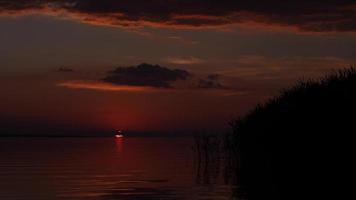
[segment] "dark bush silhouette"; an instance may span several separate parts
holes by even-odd
[[[328,199],[332,198],[339,199],[349,191],[346,185],[351,185],[346,181],[353,171],[351,163],[356,159],[353,152],[355,144],[354,136],[356,132],[356,68],[351,68],[332,73],[319,80],[308,80],[300,81],[294,86],[281,92],[279,96],[275,97],[260,105],[244,117],[233,122],[234,136],[233,140],[237,142],[238,155],[240,160],[240,169],[243,184],[246,188],[249,199]]]

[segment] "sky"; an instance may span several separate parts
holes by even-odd
[[[356,64],[356,2],[346,0],[294,0],[290,1],[274,0],[226,1],[216,0],[121,0],[14,0],[8,1],[0,0],[0,135],[36,134],[69,135],[98,133],[117,129],[131,131],[165,132],[220,131],[228,127],[228,122],[247,113],[255,105],[262,102],[301,79],[315,78],[327,72],[351,66]]]

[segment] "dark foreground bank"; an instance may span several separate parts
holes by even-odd
[[[242,184],[246,187],[249,199],[328,199],[333,198],[338,199],[352,191],[350,183],[346,182],[352,171],[351,165],[355,157],[353,152],[355,144],[354,136],[356,132],[356,68],[350,68],[330,74],[319,80],[313,80],[301,81],[293,87],[285,90],[278,96],[257,107],[246,116],[233,122],[233,140],[238,143],[237,148],[239,159]]]

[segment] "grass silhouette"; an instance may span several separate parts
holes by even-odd
[[[320,199],[333,197],[338,199],[348,191],[346,181],[352,171],[351,164],[355,157],[353,153],[355,143],[354,136],[356,132],[356,69],[352,67],[331,73],[320,79],[308,80],[301,80],[293,87],[283,90],[280,95],[270,99],[265,103],[257,106],[245,116],[232,122],[233,134],[234,151],[239,158],[241,181],[246,188],[249,199]]]

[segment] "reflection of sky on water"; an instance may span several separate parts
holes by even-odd
[[[124,143],[124,138],[122,137],[118,138],[115,138],[116,145],[117,149],[116,147],[118,154],[119,154],[123,153]]]
[[[20,138],[14,139],[9,138],[0,141],[0,176],[2,180],[0,184],[0,200],[55,200],[60,199],[79,200],[86,199],[113,200],[120,199],[125,200],[174,199],[229,199],[231,195],[231,187],[224,184],[221,177],[209,182],[197,182],[197,166],[194,162],[194,155],[191,148],[191,139],[185,138],[176,139],[160,138],[64,138],[51,139],[47,138],[29,139]]]

